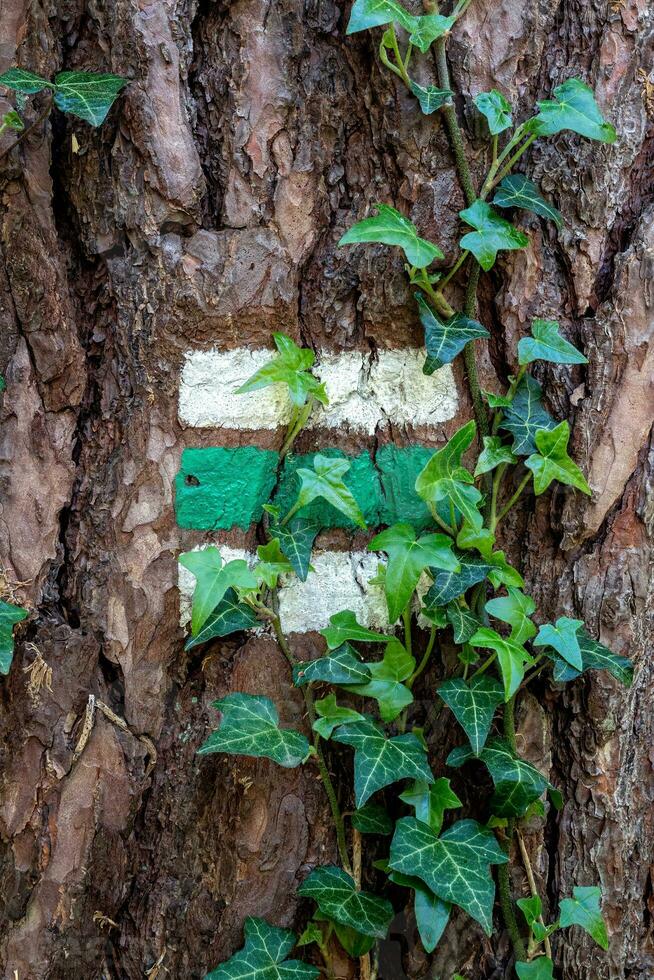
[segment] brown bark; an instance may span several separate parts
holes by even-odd
[[[154,965],[174,977],[199,977],[241,944],[242,921],[248,913],[295,925],[303,914],[293,894],[305,868],[335,855],[324,798],[311,773],[194,753],[216,720],[209,703],[228,689],[283,695],[288,720],[302,716],[271,642],[261,639],[216,645],[209,660],[183,654],[176,585],[176,553],[203,538],[175,526],[171,487],[182,447],[202,440],[177,422],[176,392],[182,355],[190,347],[266,342],[274,328],[335,349],[420,342],[400,259],[384,250],[335,251],[339,235],[373,200],[391,201],[409,213],[425,234],[452,252],[462,200],[444,130],[379,69],[373,38],[343,36],[349,5],[328,0],[267,0],[85,3],[0,0],[1,70],[14,63],[49,76],[63,68],[110,70],[134,79],[100,131],[56,115],[1,163],[0,368],[10,382],[3,413],[0,537],[3,569],[34,612],[2,689],[1,920],[0,962],[5,980],[144,976]],[[569,980],[646,980],[654,975],[651,871],[654,855],[651,693],[652,391],[654,220],[652,63],[654,24],[647,0],[500,0],[473,3],[449,45],[460,111],[471,121],[470,95],[499,86],[525,113],[570,74],[588,78],[622,137],[611,149],[566,135],[536,144],[525,166],[567,218],[564,232],[525,217],[532,244],[482,280],[481,313],[493,336],[484,374],[505,379],[515,364],[515,343],[533,315],[556,316],[589,356],[589,369],[540,369],[550,405],[574,427],[574,451],[597,491],[590,503],[559,490],[519,509],[502,543],[522,569],[543,617],[578,614],[603,641],[638,665],[631,691],[600,674],[556,691],[545,683],[520,706],[524,752],[550,771],[568,802],[526,838],[536,871],[551,903],[576,884],[601,884],[612,945],[607,956],[577,931],[556,942],[555,958]],[[490,943],[457,916],[429,976],[508,977],[506,940]],[[35,658],[25,639],[34,642],[53,671],[52,689],[30,697],[23,668]],[[76,759],[90,694],[110,707],[126,729],[97,709],[88,741]],[[403,940],[404,968],[410,978],[427,975],[425,958]],[[399,945],[387,945],[383,980],[400,978]],[[477,178],[484,168],[485,143],[468,132]],[[445,733],[435,732],[434,759],[443,758]],[[470,415],[464,397],[460,414],[444,434]]]

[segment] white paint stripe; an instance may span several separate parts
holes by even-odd
[[[380,558],[377,554],[363,551],[346,552],[326,551],[315,551],[312,557],[313,570],[305,583],[290,575],[279,589],[279,610],[283,627],[286,633],[316,631],[328,626],[331,615],[346,609],[353,610],[362,626],[388,631],[389,627],[383,587],[369,582],[376,574]],[[194,581],[194,576],[183,566],[179,566],[180,622],[183,627],[188,626]],[[255,557],[245,550],[230,548],[220,545],[220,552],[225,562],[238,558],[244,558],[251,564]]]
[[[370,434],[387,421],[397,425],[436,425],[455,417],[458,405],[458,394],[451,366],[446,365],[430,377],[422,374],[425,350],[409,348],[401,350],[379,350],[376,357],[359,352],[320,352],[314,371],[326,385],[330,405],[316,412],[311,422],[312,427],[322,426],[341,429],[346,426]],[[290,417],[290,406],[285,386],[278,385],[242,395],[234,395],[235,390],[273,356],[270,350],[241,348],[230,351],[192,351],[187,354],[180,381],[179,414],[181,422],[198,427],[221,427],[245,430],[272,429],[287,424]]]

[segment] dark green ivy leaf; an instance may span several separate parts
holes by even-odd
[[[431,309],[422,296],[418,293],[417,300],[421,322],[425,332],[425,344],[428,356],[423,370],[425,374],[430,375],[445,364],[452,362],[468,343],[476,339],[490,337],[488,331],[477,321],[457,312],[447,320],[443,320]]]
[[[563,219],[560,212],[542,197],[537,186],[522,174],[516,174],[505,177],[500,184],[495,194],[493,201],[494,205],[503,209],[512,208],[517,208],[529,211],[554,222],[558,229],[563,228]]]
[[[89,72],[66,71],[58,74],[55,78],[55,105],[61,110],[77,116],[97,128],[102,124],[122,88],[127,85],[129,80],[112,74],[101,74]]]
[[[191,572],[196,578],[193,595],[191,624],[193,636],[197,636],[201,628],[219,605],[229,589],[256,589],[258,582],[244,559],[238,559],[224,563],[220,551],[212,545],[205,548],[180,554],[178,559],[180,564]]]
[[[559,923],[561,928],[577,925],[584,929],[604,951],[609,949],[609,943],[607,929],[600,909],[601,891],[599,887],[573,887],[573,898],[563,899],[560,903],[560,918]]]
[[[418,100],[423,114],[431,114],[452,100],[453,93],[450,89],[440,89],[434,86],[421,86],[412,80],[409,87]]]
[[[237,594],[232,589],[228,589],[224,597],[196,635],[191,637],[185,645],[185,650],[189,651],[210,640],[253,628],[261,625],[255,613],[249,605],[239,601]]]
[[[557,321],[534,319],[532,323],[532,336],[521,338],[518,344],[519,362],[521,366],[537,360],[545,360],[553,363],[568,364],[583,364],[588,363],[587,358],[559,334],[559,325]]]
[[[497,135],[509,128],[513,122],[510,102],[498,91],[493,89],[489,92],[480,93],[473,99],[477,108],[487,119],[491,135]]]
[[[530,375],[526,374],[519,383],[511,403],[504,411],[503,418],[500,424],[501,429],[511,432],[514,438],[513,451],[518,456],[531,454],[536,452],[535,434],[541,430],[553,430],[556,426],[555,421],[546,410],[542,403],[542,390],[540,384]]]
[[[459,573],[440,571],[436,572],[433,584],[428,591],[425,597],[424,602],[427,608],[446,606],[453,600],[464,594],[470,587],[484,580],[492,569],[492,565],[465,552],[456,552],[461,567]]]
[[[296,767],[304,761],[309,753],[309,743],[305,736],[293,729],[279,729],[279,717],[274,704],[269,698],[241,693],[232,693],[214,702],[213,706],[223,714],[219,729],[211,734],[199,750],[198,754],[220,753],[235,754],[271,759],[286,768]]]
[[[355,0],[346,32],[349,35],[363,30],[385,25],[394,22],[398,23],[407,30],[411,30],[416,19],[397,0]]]
[[[339,246],[369,242],[401,247],[409,264],[417,268],[425,268],[438,258],[444,258],[442,251],[434,244],[418,236],[417,230],[411,221],[389,205],[377,204],[377,216],[364,219],[348,230],[339,242]]]
[[[363,834],[387,835],[391,834],[394,826],[393,821],[384,807],[378,804],[368,802],[365,806],[357,810],[352,814],[351,821],[353,827]]]
[[[310,568],[311,553],[315,539],[320,529],[319,525],[316,521],[299,518],[291,520],[285,527],[275,526],[271,527],[270,532],[273,537],[278,539],[282,553],[286,556],[300,581],[306,581]]]
[[[529,243],[528,237],[499,215],[487,202],[477,199],[471,206],[460,212],[460,216],[465,222],[476,230],[463,236],[460,243],[461,248],[469,250],[475,257],[484,270],[488,271],[495,263],[498,250],[513,250],[525,248]]]
[[[317,980],[320,972],[317,968],[296,960],[284,960],[297,941],[292,931],[272,926],[263,919],[248,917],[244,925],[245,946],[227,961],[206,975],[205,980]]]
[[[581,653],[582,663],[581,671],[576,669],[550,649],[546,649],[546,653],[554,662],[553,677],[556,682],[567,682],[575,679],[589,669],[606,670],[619,681],[626,686],[630,686],[633,679],[633,665],[628,658],[614,653],[590,636],[585,629],[580,628],[577,635]]]
[[[353,879],[340,868],[332,866],[319,867],[312,871],[298,889],[298,895],[315,899],[320,911],[335,921],[352,928],[364,935],[380,938],[385,938],[394,913],[392,905],[385,899],[365,891],[357,891]]]
[[[13,629],[15,624],[25,619],[29,614],[28,610],[0,600],[0,674],[8,675],[12,663],[14,650]]]
[[[471,611],[467,608],[459,605],[457,601],[453,601],[447,604],[446,611],[447,619],[452,627],[454,640],[458,644],[465,644],[477,630],[481,624]]]
[[[297,663],[293,668],[293,679],[295,686],[299,687],[309,683],[324,682],[336,685],[366,683],[371,677],[367,664],[363,663],[357,651],[348,643],[343,643],[334,651],[314,660]]]
[[[54,88],[53,84],[49,81],[27,70],[20,68],[12,68],[0,75],[0,85],[21,93],[25,95],[30,95],[35,94],[41,91],[45,88]]]
[[[467,735],[474,754],[478,756],[485,744],[497,708],[504,700],[504,692],[499,682],[485,673],[466,682],[463,678],[454,678],[446,681],[438,687],[438,694],[452,711],[455,717]]]
[[[526,131],[540,136],[553,135],[564,130],[571,130],[587,138],[607,143],[614,143],[618,137],[615,128],[604,120],[595,100],[592,89],[580,80],[573,77],[554,89],[554,100],[538,101],[539,114],[527,122]]]

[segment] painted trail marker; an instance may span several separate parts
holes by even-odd
[[[194,427],[247,431],[253,433],[250,445],[233,448],[222,446],[184,449],[175,487],[176,518],[180,527],[211,532],[239,528],[244,531],[261,521],[264,505],[272,496],[283,512],[290,508],[297,492],[296,469],[311,464],[314,453],[286,458],[278,480],[279,453],[257,447],[255,432],[286,427],[291,413],[285,387],[280,385],[237,396],[234,391],[271,358],[271,351],[242,348],[229,351],[192,351],[186,357],[180,381],[179,420]],[[345,457],[341,450],[332,448],[338,432],[351,431],[372,436],[388,422],[398,426],[436,426],[454,417],[458,406],[457,388],[449,364],[430,377],[423,374],[424,350],[409,349],[378,351],[375,357],[360,352],[320,353],[313,372],[326,384],[330,405],[316,412],[311,427],[325,430],[323,455]],[[317,551],[311,561],[315,571],[304,584],[292,578],[280,588],[280,615],[286,632],[301,632],[326,626],[332,614],[346,608],[354,611],[362,624],[379,630],[389,626],[382,587],[369,582],[375,575],[380,556],[364,551]],[[374,452],[366,451],[349,457],[351,466],[345,480],[360,507],[370,529],[404,520],[418,527],[430,524],[429,511],[414,491],[415,478],[435,450],[418,445],[404,447],[388,444]],[[302,514],[317,519],[323,528],[355,528],[342,514],[325,502],[315,501]],[[193,588],[193,576],[180,566],[179,584],[182,595],[182,622],[188,618],[188,604]],[[225,561],[238,556],[253,559],[246,551],[219,545]]]

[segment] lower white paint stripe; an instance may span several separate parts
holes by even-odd
[[[375,577],[380,558],[377,554],[363,551],[342,552],[317,550],[312,557],[313,570],[304,584],[292,575],[282,582],[279,592],[279,608],[283,629],[288,633],[320,630],[328,625],[331,616],[345,609],[353,610],[361,624],[373,629],[388,630],[389,626],[383,587],[369,582]],[[180,593],[180,622],[185,628],[190,620],[191,599],[194,585],[194,576],[182,566],[178,566],[179,572],[178,582]],[[225,562],[242,557],[252,564],[254,556],[249,552],[220,545],[220,552]]]
[[[345,426],[370,434],[386,421],[401,425],[436,425],[455,417],[458,405],[458,394],[451,367],[447,364],[430,377],[423,374],[425,350],[407,347],[401,350],[379,350],[376,355],[354,352],[333,353],[322,351],[313,372],[326,384],[330,405],[316,411],[310,424],[314,427],[341,428]],[[280,385],[241,395],[235,395],[234,391],[274,355],[270,350],[240,348],[232,351],[192,351],[187,354],[180,381],[179,414],[181,422],[198,427],[222,427],[245,430],[270,429],[288,424],[291,406],[284,386]]]

